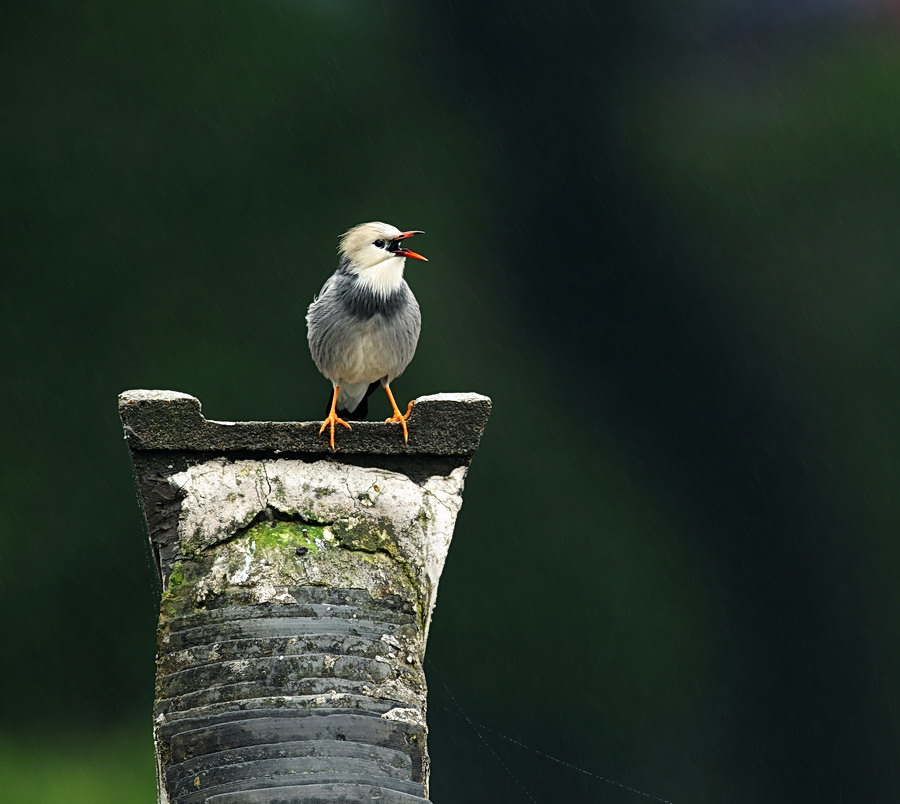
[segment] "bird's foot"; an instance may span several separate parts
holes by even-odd
[[[335,451],[335,424],[339,424],[345,427],[349,430],[352,430],[351,426],[344,420],[337,416],[335,412],[333,410],[323,422],[319,432],[319,436],[325,431],[327,427],[330,427],[330,445],[333,452]]]
[[[401,414],[399,408],[395,407],[393,416],[385,420],[385,423],[397,422],[401,423],[404,437],[404,443],[408,443],[408,428],[406,422],[410,415],[414,402],[415,401],[410,401],[405,414]]]

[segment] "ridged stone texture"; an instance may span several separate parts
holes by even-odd
[[[258,422],[234,424],[204,420],[195,398],[171,392],[139,391],[121,394],[120,407],[162,586],[158,640],[154,728],[161,804],[277,804],[324,802],[428,802],[428,767],[424,651],[439,580],[461,504],[464,478],[490,412],[490,399],[476,395],[438,395],[420,400],[418,421],[410,419],[410,449],[391,425],[356,422],[337,455],[322,451],[315,424]]]
[[[169,800],[189,804],[225,801],[425,801],[426,764],[424,723],[418,721],[425,690],[416,617],[398,600],[378,600],[362,590],[301,586],[287,590],[295,602],[208,608],[196,613],[165,618],[160,633],[156,712],[156,732]],[[387,790],[398,795],[386,799]]]

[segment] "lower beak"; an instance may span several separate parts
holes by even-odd
[[[428,261],[427,258],[422,255],[407,249],[399,249],[393,253],[397,255],[415,259],[423,261]]]
[[[427,258],[420,254],[404,248],[398,248],[393,252],[397,255],[424,261],[428,261]],[[399,233],[399,235],[393,239],[396,241],[404,240],[417,234],[424,234],[424,231],[414,230]]]

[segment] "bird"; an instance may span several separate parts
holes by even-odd
[[[333,384],[326,417],[321,426],[319,436],[328,428],[331,451],[335,451],[335,425],[353,430],[348,421],[366,417],[369,397],[380,384],[386,392],[393,414],[386,422],[400,423],[405,444],[409,437],[407,423],[413,404],[409,403],[405,414],[400,411],[389,385],[407,368],[415,353],[421,329],[421,315],[418,303],[404,277],[406,259],[428,261],[425,257],[405,247],[409,237],[425,233],[418,230],[403,231],[389,224],[376,221],[359,224],[346,231],[339,240],[339,266],[312,301],[306,315],[308,342],[313,361],[321,374]]]

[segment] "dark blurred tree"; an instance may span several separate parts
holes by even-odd
[[[75,6],[29,2],[0,11],[0,214],[5,284],[0,315],[6,387],[5,546],[0,557],[0,597],[9,657],[0,670],[8,698],[2,726],[99,724],[150,710],[155,602],[114,396],[126,387],[168,387],[195,393],[214,418],[310,418],[322,407],[322,383],[305,354],[304,306],[332,268],[340,228],[374,217],[427,230],[429,265],[410,276],[426,316],[420,353],[402,382],[402,394],[474,389],[493,395],[497,412],[476,465],[442,589],[431,642],[434,796],[437,801],[510,800],[631,800],[633,795],[490,738],[516,783],[455,709],[578,765],[675,801],[886,800],[897,796],[892,764],[900,740],[893,719],[900,646],[893,620],[897,605],[897,356],[896,118],[900,72],[895,24],[848,13],[816,18],[694,3],[674,9],[651,3],[379,4],[258,2],[194,5],[97,1]],[[465,524],[491,521],[490,541]]]

